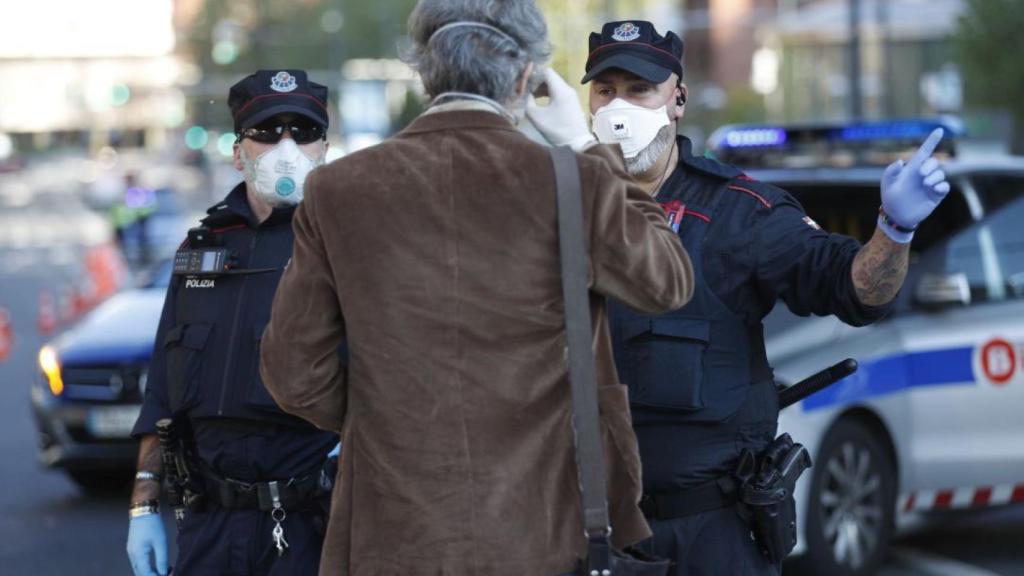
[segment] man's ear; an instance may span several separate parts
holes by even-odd
[[[241,147],[240,142],[236,141],[233,145],[233,166],[236,171],[242,172],[244,169],[244,163],[241,157]]]
[[[516,88],[516,96],[520,98],[525,95],[529,87],[529,81],[534,69],[534,62],[529,62],[524,69],[523,73],[518,80]]]
[[[682,83],[676,85],[674,92],[674,104],[672,107],[672,113],[671,115],[673,120],[678,120],[682,118],[685,112],[685,106],[688,95],[688,89],[686,85]]]

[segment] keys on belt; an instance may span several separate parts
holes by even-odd
[[[308,507],[318,494],[319,478],[316,474],[283,481],[257,482],[252,483],[222,477],[206,470],[203,475],[210,501],[226,509],[256,509],[269,512],[274,524],[271,534],[272,541],[280,557],[290,548],[285,537],[283,523],[287,516],[287,510],[294,510]]]

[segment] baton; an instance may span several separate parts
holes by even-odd
[[[783,409],[833,384],[839,380],[854,373],[858,367],[856,360],[848,358],[838,363],[824,369],[792,385],[784,388],[778,392],[779,398],[779,410]]]

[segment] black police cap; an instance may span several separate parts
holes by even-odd
[[[260,70],[240,80],[230,88],[228,102],[234,121],[234,127],[236,134],[273,116],[286,113],[298,114],[310,119],[326,128],[328,124],[327,101],[328,89],[324,86],[308,80],[306,72],[302,70]]]
[[[682,39],[671,31],[664,36],[660,35],[650,22],[639,20],[609,22],[603,25],[601,33],[591,33],[589,40],[590,53],[586,65],[586,73],[581,82],[585,84],[604,71],[615,68],[630,72],[646,80],[656,83],[664,82],[673,72],[681,79],[683,74],[682,62],[684,47]]]

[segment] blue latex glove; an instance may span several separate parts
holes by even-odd
[[[903,244],[909,243],[918,224],[926,218],[949,192],[950,188],[939,162],[931,156],[943,136],[943,128],[936,128],[928,137],[907,163],[898,160],[886,168],[881,181],[881,193],[882,213],[879,217],[878,225],[887,236],[895,242]]]
[[[341,446],[341,442],[338,442],[336,446],[328,453],[328,458],[333,457],[338,457],[340,453]]]
[[[127,552],[135,576],[166,576],[168,572],[167,543],[164,527],[159,514],[148,514],[130,519],[127,546]]]

